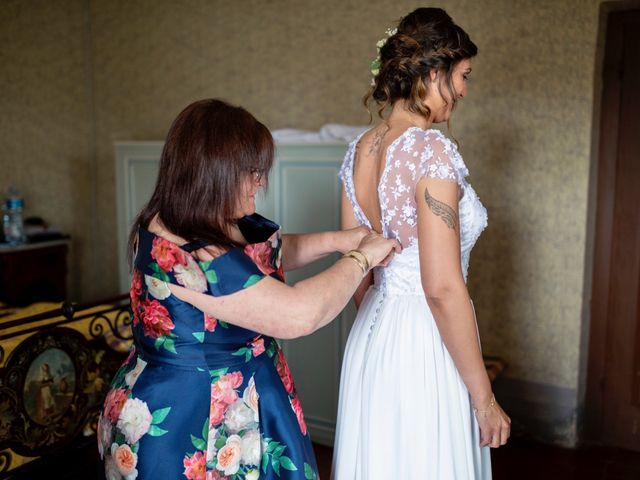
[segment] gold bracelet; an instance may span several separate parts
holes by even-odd
[[[364,276],[367,272],[367,270],[365,264],[361,261],[362,260],[354,255],[346,254],[342,257],[345,258],[350,258],[354,260],[362,270],[362,275]]]
[[[363,276],[366,275],[369,270],[369,263],[367,257],[361,251],[357,250],[352,250],[344,254],[343,258],[352,258],[359,266],[362,270]]]
[[[478,410],[478,409],[474,407],[473,409],[475,414],[477,415],[481,413],[485,417],[491,409],[491,408],[495,406],[496,402],[495,395],[492,394],[489,404],[487,408],[483,410]]]
[[[364,264],[366,272],[365,273],[369,271],[370,267],[370,263],[368,258],[366,254],[360,250],[356,249],[355,249],[348,252],[347,255],[354,256],[360,259],[363,264]]]

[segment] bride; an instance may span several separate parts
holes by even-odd
[[[385,269],[377,269],[365,279],[354,296],[359,311],[347,344],[342,370],[337,432],[332,473],[335,480],[418,479],[445,480],[491,479],[489,447],[504,445],[510,433],[510,420],[495,400],[482,358],[474,310],[465,284],[471,249],[487,223],[487,213],[467,179],[468,170],[454,143],[431,125],[448,121],[457,101],[466,96],[472,60],[478,48],[443,9],[419,8],[402,19],[386,40],[378,41],[379,57],[372,63],[373,83],[364,105],[372,99],[377,103],[382,122],[356,139],[349,147],[341,172],[344,189],[342,213],[344,229],[362,224],[398,240],[404,248]],[[381,115],[388,106],[392,110],[385,120]]]

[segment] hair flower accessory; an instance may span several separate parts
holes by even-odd
[[[377,57],[371,62],[370,66],[371,72],[374,77],[378,75],[380,70],[381,64],[380,50],[386,43],[389,37],[394,36],[397,32],[397,28],[390,29],[389,27],[386,31],[387,38],[383,38],[376,43],[377,51]],[[374,80],[372,78],[372,85],[374,84]]]

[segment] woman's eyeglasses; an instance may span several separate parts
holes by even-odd
[[[266,172],[264,170],[260,169],[255,169],[255,168],[250,170],[250,173],[254,181],[259,184],[261,183],[263,178],[266,176]]]

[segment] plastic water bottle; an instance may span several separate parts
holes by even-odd
[[[3,228],[5,241],[11,245],[20,245],[26,241],[24,226],[23,215],[24,201],[20,196],[18,190],[14,187],[10,187],[8,191],[8,196],[5,202],[3,220]]]

